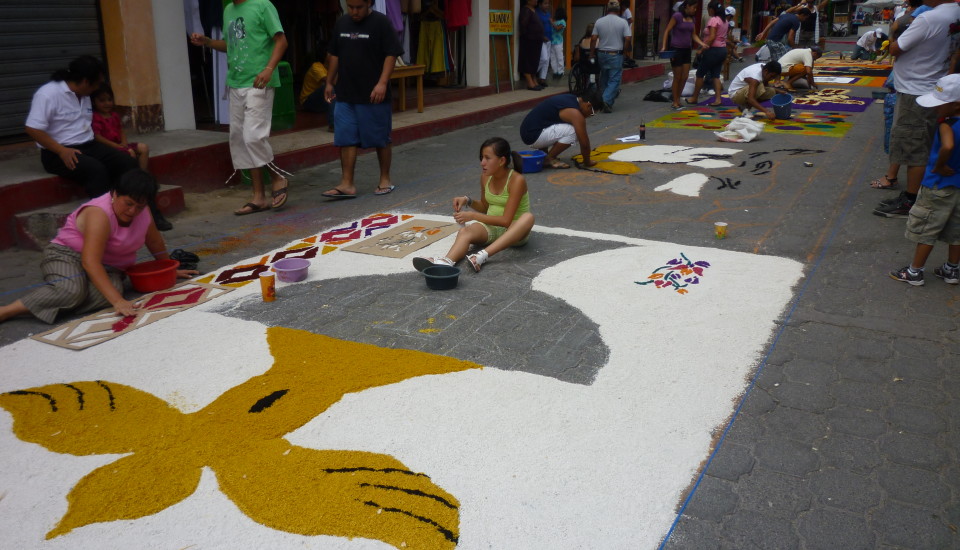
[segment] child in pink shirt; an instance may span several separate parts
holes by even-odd
[[[94,110],[92,122],[92,128],[95,136],[95,140],[126,152],[138,160],[139,167],[143,170],[147,171],[149,155],[149,148],[147,144],[134,142],[128,144],[119,113],[114,112],[114,96],[111,88],[106,83],[91,96]]]

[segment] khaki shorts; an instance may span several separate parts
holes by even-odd
[[[748,107],[747,96],[749,89],[749,85],[745,85],[745,86],[737,90],[732,94],[729,97],[734,103],[742,108]],[[762,83],[758,83],[756,90],[757,97],[756,98],[759,103],[773,98],[776,93],[775,89],[771,85],[770,87],[766,86]]]
[[[908,166],[926,166],[928,162],[934,134],[936,127],[936,110],[931,108],[925,108],[917,104],[915,99],[919,96],[897,92],[897,98],[890,138],[890,163]]]
[[[960,245],[960,189],[951,186],[938,189],[922,187],[920,191],[916,202],[910,210],[907,222],[905,235],[908,240],[918,243],[932,246],[939,240],[950,245]]]
[[[485,245],[488,245],[492,243],[504,234],[507,228],[505,227],[485,224],[481,222],[477,222],[484,226],[487,231],[488,237]],[[528,242],[529,234],[527,236],[512,245],[512,246],[516,247],[525,245]]]

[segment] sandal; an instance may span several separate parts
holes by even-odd
[[[869,183],[872,189],[885,190],[894,189],[898,188],[898,179],[894,178],[890,179],[884,175],[879,178],[875,179]]]
[[[566,169],[570,168],[570,165],[559,160],[554,158],[552,159],[548,158],[545,163],[552,168],[559,169]]]

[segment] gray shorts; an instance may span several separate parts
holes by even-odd
[[[907,222],[905,235],[908,240],[918,243],[932,246],[939,240],[950,245],[960,245],[960,189],[951,186],[938,189],[922,187],[920,191],[916,202],[910,210]]]
[[[915,103],[918,96],[904,93],[897,92],[897,99],[893,123],[890,136],[890,163],[908,166],[926,166],[929,158],[934,133],[936,129],[936,110],[931,108],[925,108]]]

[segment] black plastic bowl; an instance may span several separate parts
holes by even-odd
[[[456,287],[458,283],[458,278],[461,271],[458,267],[440,265],[436,265],[425,268],[422,272],[425,277],[426,283],[428,287],[434,290],[443,290],[452,289]]]

